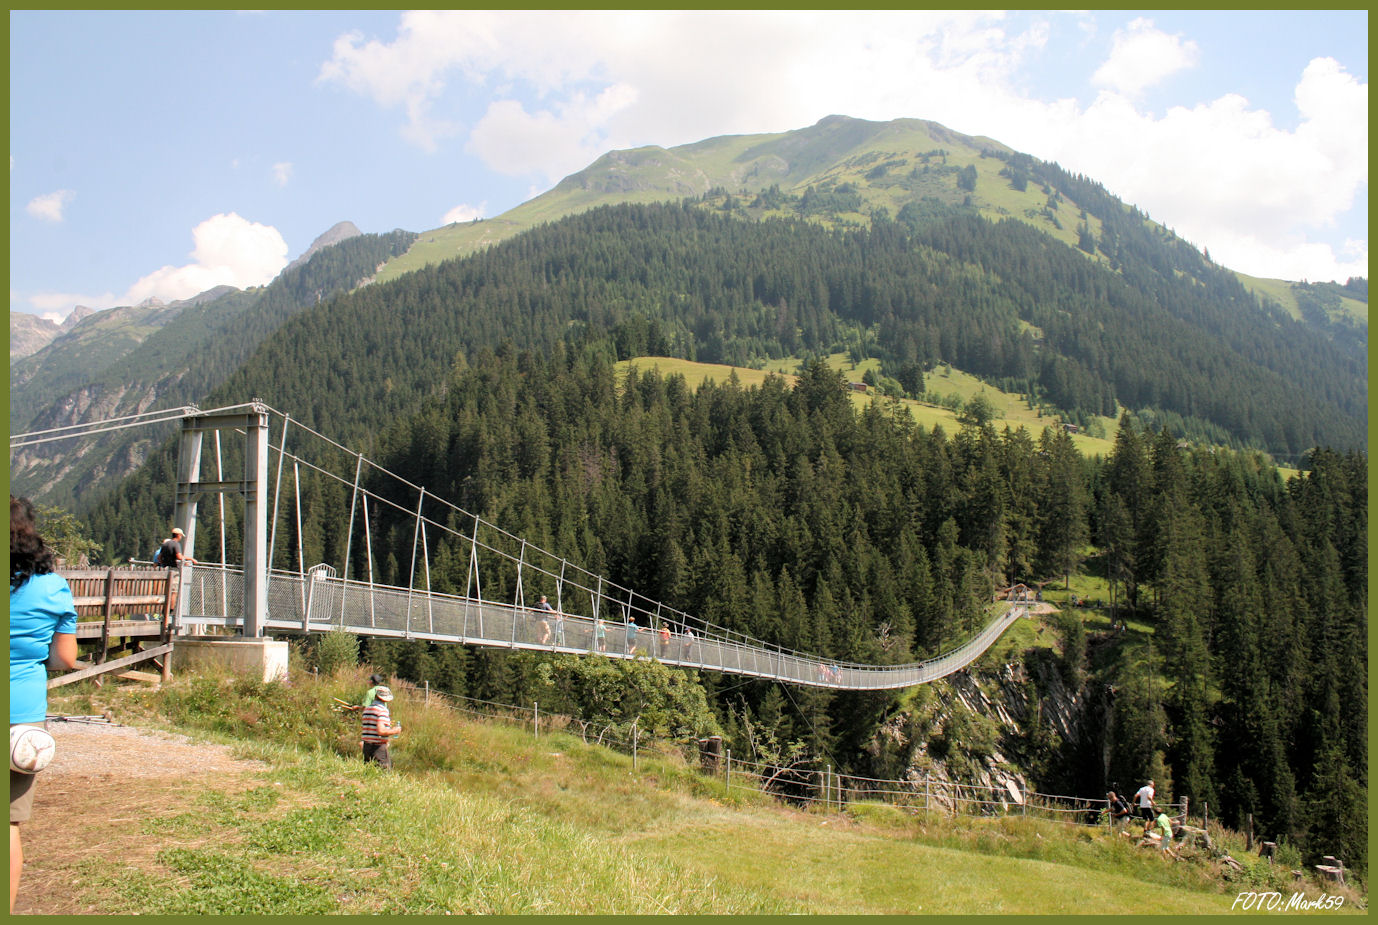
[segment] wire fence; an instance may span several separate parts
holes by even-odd
[[[643,754],[675,755],[702,773],[721,780],[729,791],[762,793],[793,805],[841,811],[851,806],[866,804],[895,806],[912,814],[996,817],[1023,816],[1079,826],[1108,828],[1113,825],[1107,799],[1048,794],[1024,787],[1012,776],[1006,776],[1001,783],[989,785],[957,782],[915,772],[902,779],[873,778],[838,772],[822,759],[812,757],[772,762],[734,757],[718,737],[671,739],[647,735],[635,725],[592,722],[562,713],[541,711],[538,702],[529,707],[495,702],[439,691],[424,681],[418,685],[400,681],[394,691],[426,707],[440,702],[453,712],[483,720],[501,722],[530,730],[534,738],[560,731],[578,737],[586,743],[610,748],[632,756],[635,764]],[[1163,806],[1171,817],[1187,812],[1185,803],[1170,803]]]

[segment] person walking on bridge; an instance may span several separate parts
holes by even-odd
[[[196,564],[197,560],[183,553],[181,544],[184,540],[184,533],[180,528],[174,527],[172,531],[172,537],[164,540],[155,559],[155,566],[174,569],[184,562]]]

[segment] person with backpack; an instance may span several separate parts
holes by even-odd
[[[13,914],[23,866],[20,826],[31,820],[36,774],[46,766],[54,754],[53,740],[46,730],[47,702],[47,667],[75,669],[78,652],[76,633],[77,616],[70,586],[57,569],[55,553],[37,532],[35,507],[28,499],[10,496],[10,548],[11,584],[9,611],[10,660],[10,910]]]
[[[184,539],[184,533],[180,528],[174,527],[172,531],[172,537],[164,540],[155,557],[155,566],[165,568],[176,568],[183,562],[195,564],[197,560],[183,553],[181,545]]]

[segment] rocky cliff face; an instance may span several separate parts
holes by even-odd
[[[982,799],[1013,808],[1027,791],[1073,794],[1060,768],[1071,757],[1095,745],[1085,692],[1079,681],[1071,687],[1057,658],[1047,650],[1032,650],[1021,661],[963,670],[916,693],[911,708],[897,714],[879,728],[869,750],[879,758],[884,754],[903,761],[902,776],[917,794],[928,793],[934,807],[952,811],[958,799]]]

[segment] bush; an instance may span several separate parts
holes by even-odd
[[[341,668],[352,669],[358,665],[359,648],[357,636],[342,630],[333,630],[319,638],[308,664],[315,668],[320,674],[331,675]]]

